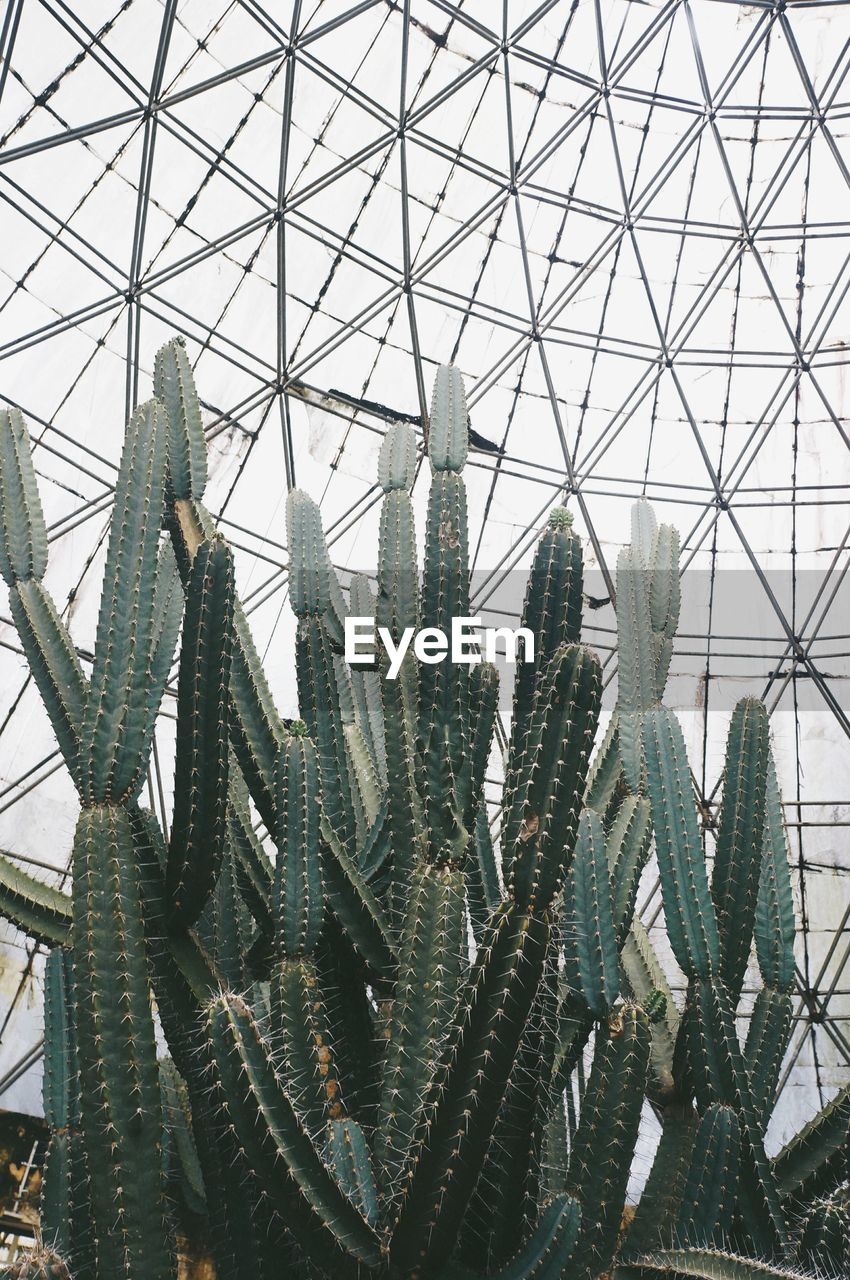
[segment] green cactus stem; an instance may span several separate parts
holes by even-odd
[[[428,436],[428,449],[431,465],[435,472],[458,472],[462,470],[468,455],[468,431],[469,417],[461,374],[455,365],[439,366],[436,374],[432,397]]]
[[[676,1223],[676,1236],[680,1244],[703,1245],[722,1242],[730,1237],[736,1205],[740,1140],[739,1125],[735,1111],[727,1106],[712,1104],[702,1115],[695,1136]]]
[[[0,853],[0,916],[12,922],[17,928],[45,946],[67,946],[70,942],[71,918],[71,902],[66,895],[32,876],[4,855]]]
[[[536,690],[528,732],[522,745],[512,744],[505,786],[505,818],[502,831],[503,857],[507,858],[507,880],[510,894],[521,909],[545,910],[561,887],[576,840],[590,754],[598,720],[601,684],[600,662],[594,652],[578,646],[563,646],[555,652]]]
[[[650,1052],[649,1024],[644,1011],[635,1005],[621,1005],[597,1035],[593,1063],[583,1100],[579,1125],[571,1147],[567,1189],[582,1207],[582,1229],[573,1263],[576,1277],[593,1277],[609,1269],[616,1246],[629,1172],[637,1138]]]
[[[156,354],[154,370],[154,392],[166,411],[168,427],[169,483],[172,498],[176,500],[201,499],[207,482],[207,454],[202,421],[201,409],[184,340],[176,337],[162,346]]]
[[[723,794],[719,819],[711,890],[717,919],[720,947],[720,974],[734,1004],[738,1002],[751,947],[759,883],[765,820],[765,797],[769,746],[767,714],[763,704],[754,699],[741,699],[734,709],[727,741]]]
[[[457,1231],[482,1164],[528,1015],[541,979],[549,938],[549,927],[545,917],[522,915],[512,902],[499,909],[476,958],[466,998],[451,1041],[447,1068],[437,1079],[436,1101],[429,1117],[420,1152],[409,1173],[390,1244],[390,1261],[403,1271],[440,1265],[448,1256],[456,1239]]]
[[[840,1276],[848,1274],[850,1267],[850,1183],[844,1181],[831,1195],[814,1200],[802,1221],[798,1253],[803,1265],[817,1274]]]
[[[719,961],[719,942],[715,914],[709,890],[684,739],[676,716],[664,707],[646,713],[643,724],[643,750],[668,933],[675,957],[683,970],[689,977],[706,977],[717,968]]]
[[[150,705],[150,671],[154,651],[155,591],[159,533],[163,510],[167,437],[163,412],[156,401],[141,406],[130,419],[115,492],[115,508],[109,543],[90,690],[83,719],[80,770],[81,794],[85,804],[95,805],[134,796],[146,765],[144,749],[149,737],[149,723],[159,709]]]
[[[572,528],[572,516],[564,507],[552,509],[547,525],[537,543],[527,585],[521,621],[521,626],[531,632],[534,639],[534,660],[529,662],[523,648],[523,661],[517,665],[513,717],[513,735],[520,742],[527,728],[527,718],[531,710],[534,687],[540,673],[560,644],[576,644],[580,642],[582,619],[583,562],[581,541]]]
[[[381,1260],[378,1239],[362,1214],[339,1186],[293,1108],[256,1021],[242,999],[224,993],[209,1006],[207,1020],[221,1082],[220,1105],[225,1106],[239,1140],[255,1171],[264,1180],[266,1193],[297,1240],[333,1274],[356,1275],[359,1262],[375,1269]]]
[[[234,583],[232,557],[226,544],[219,539],[203,543],[194,557],[188,585],[178,687],[178,721],[175,778],[175,807],[168,853],[166,887],[172,924],[191,925],[198,918],[215,884],[223,856],[227,829],[229,684]]]
[[[618,997],[620,981],[617,932],[614,921],[612,896],[604,831],[601,820],[593,810],[587,809],[581,815],[574,858],[566,877],[563,920],[565,963],[565,978],[574,999],[584,1005],[593,1018],[603,1020],[609,1015]]]
[[[10,587],[20,580],[42,579],[46,570],[48,551],[46,527],[39,500],[29,437],[23,417],[17,408],[0,411],[0,540],[0,574]]]
[[[651,1280],[655,1277],[662,1277],[666,1280],[809,1280],[806,1276],[797,1270],[768,1262],[711,1249],[661,1249],[634,1262],[615,1268],[614,1280]]]
[[[434,1079],[444,1060],[448,1031],[456,1016],[466,945],[466,929],[463,874],[451,868],[423,864],[414,871],[408,898],[407,914],[399,945],[399,964],[387,1029],[376,1150],[384,1181],[391,1188],[400,1187],[415,1151],[414,1142],[422,1124]]]

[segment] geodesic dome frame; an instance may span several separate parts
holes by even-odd
[[[709,843],[726,717],[743,692],[765,696],[772,715],[800,913],[796,1019],[774,1145],[850,1077],[848,896],[847,587],[850,475],[844,370],[850,280],[847,125],[850,15],[844,3],[596,0],[452,4],[439,0],[292,3],[284,15],[253,0],[111,0],[76,11],[61,0],[8,0],[0,33],[1,399],[27,415],[51,533],[50,583],[85,662],[93,635],[111,493],[125,417],[150,391],[154,351],[167,336],[183,333],[197,375],[212,460],[209,504],[236,549],[240,588],[283,713],[295,711],[283,500],[293,482],[320,498],[334,556],[341,570],[374,570],[377,447],[388,423],[404,416],[422,430],[435,364],[454,359],[465,375],[477,447],[468,472],[476,607],[497,619],[512,613],[536,531],[555,502],[570,504],[594,570],[586,626],[614,681],[612,575],[632,499],[643,494],[682,531],[689,585],[670,692],[686,726]],[[0,847],[62,884],[76,809],[4,606],[0,719]],[[5,1106],[38,1107],[37,953],[5,924],[0,1095]],[[165,699],[148,799],[167,818],[174,725]],[[660,897],[648,875],[640,908],[650,928],[659,919]],[[490,799],[498,805],[498,761],[494,760]]]

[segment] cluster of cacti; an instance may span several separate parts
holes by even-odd
[[[295,659],[301,720],[286,726],[277,713],[235,591],[231,555],[202,502],[207,467],[200,409],[185,349],[174,340],[156,356],[155,397],[131,418],[119,474],[93,667],[88,679],[42,581],[48,550],[26,430],[15,411],[0,419],[0,564],[23,647],[81,799],[70,899],[0,861],[0,912],[47,946],[45,1111],[51,1131],[44,1195],[44,1240],[66,1257],[75,1280],[164,1280],[175,1273],[175,1230],[201,1224],[220,1280],[362,1276],[521,1280],[662,1274],[734,1280],[790,1276],[795,1253],[833,1248],[796,1224],[809,1193],[829,1197],[845,1176],[850,1101],[836,1101],[773,1163],[762,1147],[790,1022],[794,920],[780,805],[763,706],[747,699],[733,713],[711,882],[681,728],[661,705],[679,609],[678,538],[639,503],[632,542],[618,563],[619,701],[606,736],[593,755],[603,685],[598,657],[582,645],[583,551],[566,509],[555,509],[536,547],[521,623],[534,636],[534,659],[518,665],[498,840],[492,840],[483,790],[497,715],[498,673],[490,663],[421,663],[408,651],[395,679],[381,651],[372,668],[345,664],[345,615],[370,616],[395,641],[407,627],[449,628],[470,611],[466,503],[467,406],[457,370],[439,370],[426,439],[432,474],[421,584],[411,494],[419,455],[410,426],[387,431],[378,468],[383,497],[376,590],[362,575],[341,589],[313,501],[296,490],[288,500],[289,593],[298,624]],[[174,797],[170,834],[138,798],[182,615]],[[670,944],[689,984],[680,1018],[634,906],[654,837]],[[636,1213],[624,1212],[642,1109],[649,1096],[664,1126],[657,1157]],[[764,985],[742,1050],[734,1019],[753,940]],[[157,1062],[155,1017],[171,1056]]]

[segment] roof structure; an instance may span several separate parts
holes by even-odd
[[[342,569],[374,570],[377,517],[375,459],[386,424],[404,415],[421,429],[436,364],[452,359],[464,372],[477,444],[468,472],[476,606],[500,618],[518,602],[532,544],[552,504],[569,503],[596,576],[587,630],[614,677],[611,578],[634,498],[643,495],[682,532],[688,585],[672,683],[708,814],[717,794],[727,715],[743,692],[765,697],[772,716],[800,916],[796,1019],[773,1146],[850,1077],[848,582],[850,465],[845,367],[850,315],[850,8],[817,0],[504,0],[305,0],[277,6],[254,0],[7,0],[0,31],[0,402],[21,407],[30,425],[52,543],[49,580],[85,662],[92,643],[116,464],[128,411],[150,394],[154,352],[172,333],[184,334],[203,402],[212,466],[208,502],[236,549],[239,587],[283,714],[295,711],[284,508],[287,486],[297,483],[321,500],[334,558]],[[59,885],[64,879],[77,809],[3,603],[0,607],[0,845]],[[38,1109],[39,956],[5,924],[0,987],[0,1106]],[[150,801],[166,811],[173,751],[173,709],[166,698],[150,782]],[[640,897],[645,921],[657,922],[661,899],[650,875]]]

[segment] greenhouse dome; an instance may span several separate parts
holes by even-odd
[[[716,838],[727,726],[740,697],[765,700],[782,797],[797,920],[792,1025],[765,1144],[771,1156],[850,1081],[850,700],[847,696],[850,604],[850,428],[845,371],[850,330],[850,8],[840,0],[489,0],[315,0],[275,6],[257,0],[7,1],[0,28],[0,405],[24,414],[51,547],[46,581],[87,675],[91,672],[116,481],[127,419],[153,394],[156,351],[179,335],[195,376],[210,459],[205,503],[234,552],[236,583],[280,716],[298,717],[286,494],[296,486],[316,499],[339,581],[376,574],[382,490],[376,479],[380,447],[393,423],[412,426],[420,453],[412,495],[420,535],[425,528],[430,476],[424,453],[437,368],[453,363],[465,384],[471,437],[466,479],[472,612],[497,626],[518,617],[536,542],[553,508],[567,506],[585,550],[584,640],[601,655],[606,723],[617,698],[617,563],[639,498],[681,534],[682,610],[666,697],[684,731],[709,863]],[[1,589],[0,610],[0,849],[9,861],[66,892],[79,803]],[[0,920],[0,1110],[42,1116],[44,946]],[[142,799],[169,828],[174,781],[177,663],[162,703]],[[666,938],[658,871],[649,861],[636,905],[680,1005],[687,983]],[[489,818],[497,826],[511,717],[510,688],[503,691],[485,787]],[[660,1130],[647,1104],[631,1184],[639,1190]],[[745,1037],[758,983],[752,957],[737,1017]],[[16,1237],[14,1195],[5,1203],[0,1243]],[[23,1160],[40,1160],[38,1133]]]

